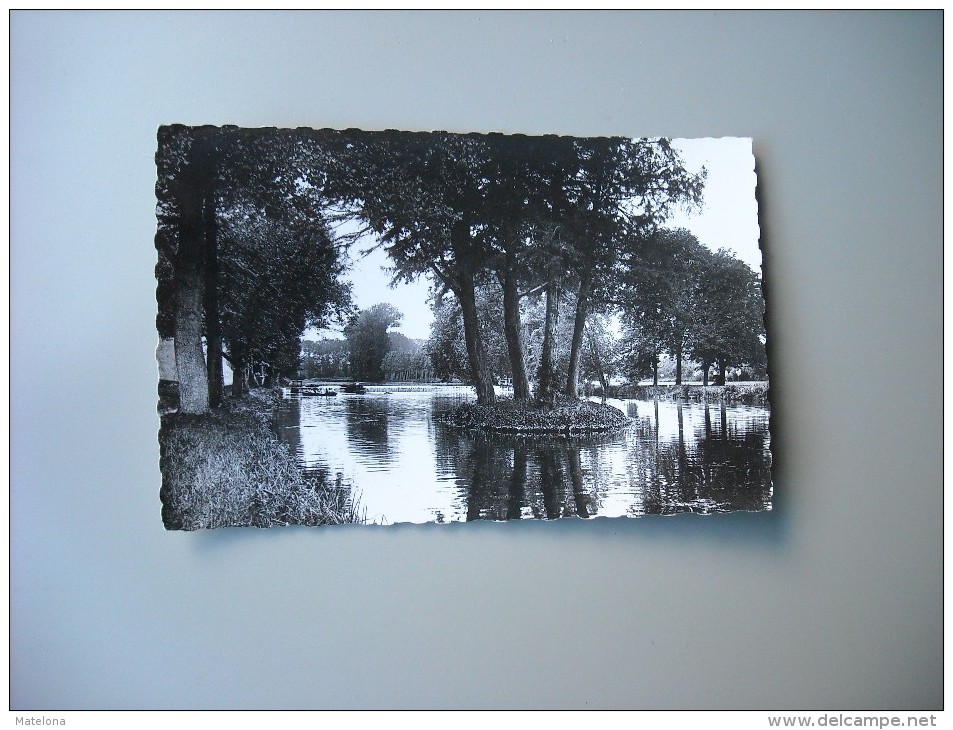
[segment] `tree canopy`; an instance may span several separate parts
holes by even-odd
[[[394,306],[384,303],[378,303],[367,309],[359,311],[353,315],[344,330],[347,341],[352,375],[357,380],[381,382],[385,379],[384,360],[391,348],[388,330],[401,322],[402,315]]]
[[[160,129],[157,156],[158,329],[175,339],[182,409],[197,412],[217,402],[221,388],[223,355],[239,374],[255,368],[278,376],[296,371],[302,329],[345,320],[352,377],[376,382],[389,372],[424,372],[418,351],[397,355],[387,330],[401,320],[396,308],[381,303],[356,314],[350,304],[345,249],[366,232],[389,255],[395,279],[430,278],[436,291],[434,328],[425,350],[438,377],[458,377],[474,385],[479,402],[492,403],[499,380],[511,379],[516,400],[551,400],[558,391],[575,398],[582,374],[604,381],[616,370],[643,371],[666,352],[674,357],[679,381],[683,357],[718,366],[721,381],[728,366],[763,364],[763,304],[758,276],[726,252],[710,252],[688,230],[663,228],[674,208],[701,205],[706,170],[689,171],[670,140],[476,134],[258,129],[168,126]],[[618,344],[605,316],[621,313],[624,339]],[[358,221],[358,233],[334,234],[337,220]]]
[[[624,308],[623,323],[630,336],[638,341],[637,353],[629,364],[637,369],[648,361],[654,372],[659,356],[664,352],[671,353],[676,360],[676,384],[681,384],[681,367],[695,313],[693,309],[698,282],[699,268],[707,252],[695,236],[687,230],[681,229],[660,229],[645,237],[626,263],[620,295]]]
[[[286,356],[298,322],[347,308],[348,288],[336,280],[343,271],[341,250],[332,243],[322,214],[320,150],[313,135],[291,130],[171,126],[159,128],[157,155],[157,220],[159,329],[174,336],[181,411],[200,413],[217,404],[222,392],[222,355],[230,357],[240,391],[249,343],[276,354],[277,340],[263,345],[261,328],[270,328],[274,339],[282,339]],[[225,354],[221,295],[228,297],[224,324],[230,328],[230,352]],[[231,248],[223,253],[222,231],[228,232]],[[264,233],[266,220],[284,227]],[[220,264],[225,261],[231,270],[223,274]],[[252,252],[254,240],[262,249]],[[281,301],[268,299],[281,293]],[[299,255],[288,254],[288,245]]]
[[[295,226],[265,218],[228,222],[221,233],[219,291],[221,331],[226,350],[225,355],[235,372],[240,373],[256,364],[266,363],[271,375],[290,376],[298,371],[301,334],[306,327],[323,328],[333,320],[341,320],[349,313],[350,285],[343,280],[344,262],[326,227],[317,222],[309,226]]]
[[[635,377],[656,370],[661,353],[669,353],[676,360],[676,383],[681,383],[683,356],[689,356],[701,362],[706,384],[709,367],[718,364],[718,383],[723,385],[726,368],[745,366],[760,370],[765,364],[763,312],[764,306],[759,276],[727,250],[713,252],[705,247],[687,230],[659,230],[647,239],[641,256],[629,264],[623,294],[623,334],[629,343],[624,356],[627,371]]]
[[[476,290],[495,277],[502,289],[504,335],[517,399],[530,396],[520,322],[520,293],[543,286],[549,298],[558,296],[557,288],[572,288],[576,293],[575,315],[565,392],[574,396],[587,313],[615,287],[616,265],[625,243],[659,226],[675,205],[699,203],[705,172],[689,174],[669,141],[662,139],[535,137],[472,134],[384,132],[366,133],[351,130],[335,136],[329,149],[326,195],[373,230],[395,265],[398,277],[413,278],[427,273],[458,298],[471,378],[481,402],[494,401],[493,376],[476,300]],[[542,357],[543,368],[552,368],[552,358]],[[540,380],[552,381],[551,371]]]
[[[702,362],[706,380],[708,368],[713,364],[718,366],[717,384],[724,384],[727,367],[745,365],[760,369],[766,365],[764,321],[764,303],[760,279],[749,267],[724,249],[703,257],[698,277],[693,305],[693,327],[689,338],[691,355]]]

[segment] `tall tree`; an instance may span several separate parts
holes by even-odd
[[[577,277],[574,327],[564,394],[573,397],[577,395],[579,360],[586,320],[591,308],[610,298],[619,281],[619,259],[626,255],[626,246],[638,242],[665,220],[675,205],[700,205],[705,176],[704,169],[697,174],[687,172],[678,153],[667,139],[594,138],[578,140],[580,167],[572,182],[574,209],[567,223],[573,235],[574,254],[571,266]]]
[[[391,304],[379,303],[365,310],[359,311],[351,318],[344,331],[348,344],[351,370],[355,379],[381,383],[385,379],[384,360],[390,349],[390,340],[388,336],[388,329],[399,324],[403,315]]]
[[[301,335],[306,327],[322,328],[334,321],[342,321],[350,312],[350,284],[343,281],[345,263],[338,246],[325,226],[316,221],[296,226],[268,219],[263,215],[244,217],[225,223],[221,238],[219,289],[221,333],[226,346],[225,354],[233,370],[233,393],[240,393],[247,384],[246,373],[253,369],[266,374],[289,376],[297,372]]]
[[[213,285],[219,278],[220,232],[226,224],[241,222],[251,225],[264,220],[284,226],[284,235],[296,243],[311,241],[321,250],[301,257],[301,281],[316,282],[308,267],[318,261],[338,274],[342,271],[335,261],[340,252],[328,245],[329,239],[322,211],[320,161],[322,153],[319,139],[312,133],[304,130],[244,129],[223,126],[219,131],[220,162],[218,174],[207,194],[211,203],[207,208],[205,231],[206,249],[205,321],[210,389],[210,402],[214,405],[222,387],[223,336],[219,297],[221,287]],[[303,294],[300,287],[287,292],[289,300],[303,297],[315,302],[323,300],[330,305],[342,297],[334,277],[329,277],[327,290]],[[294,350],[294,333],[301,318],[300,311],[292,306],[275,334],[281,332],[285,341],[282,347],[288,354]],[[273,344],[271,357],[275,367],[285,371],[295,359],[290,355],[278,357]],[[260,273],[276,272],[265,264]],[[233,383],[241,390],[242,382]]]
[[[535,137],[490,135],[497,143],[498,155],[489,177],[495,181],[488,193],[488,230],[496,234],[498,251],[492,265],[504,290],[503,307],[511,365],[514,375],[514,395],[518,400],[523,389],[517,374],[529,354],[521,340],[521,304],[526,295],[541,293],[546,304],[541,346],[535,369],[537,379],[536,400],[545,403],[551,402],[558,388],[556,374],[557,325],[561,300],[568,284],[574,280],[569,235],[575,209],[571,182],[579,171],[579,148],[574,138],[553,136]],[[516,296],[517,281],[523,292]]]
[[[544,311],[537,374],[536,400],[542,403],[552,403],[559,388],[558,382],[561,377],[565,377],[564,372],[558,372],[557,363],[559,359],[557,354],[561,332],[566,327],[560,327],[560,323],[566,321],[559,314],[569,306],[565,300],[567,283],[572,281],[570,257],[572,252],[564,228],[555,223],[535,229],[537,245],[533,260],[536,264],[535,268],[543,283],[534,290],[542,293]]]
[[[485,178],[479,174],[487,151],[481,137],[440,132],[424,134],[390,131],[372,134],[353,130],[337,134],[336,144],[328,159],[328,195],[368,224],[395,264],[396,278],[410,280],[424,274],[433,276],[456,296],[460,303],[471,378],[481,404],[495,401],[494,384],[483,341],[475,292],[485,279],[487,252],[478,235]]]
[[[252,214],[305,226],[311,221],[324,225],[316,214],[320,206],[320,148],[316,135],[296,130],[218,128],[175,125],[160,128],[157,162],[159,177],[157,185],[159,232],[156,245],[169,264],[170,276],[175,280],[174,324],[182,410],[202,413],[220,397],[222,373],[221,362],[222,337],[219,295],[220,235],[224,222]],[[203,333],[208,351],[208,364],[201,358]],[[207,373],[199,375],[200,360]]]
[[[600,383],[603,403],[605,403],[608,394],[611,377],[615,374],[617,368],[618,352],[618,344],[605,317],[598,315],[589,318],[586,325],[585,342],[581,366],[583,374],[596,377]]]
[[[210,127],[192,129],[161,127],[158,133],[158,147],[156,158],[158,177],[156,188],[158,228],[155,242],[161,259],[156,273],[166,272],[172,280],[171,298],[159,301],[171,307],[176,366],[179,385],[179,411],[185,413],[206,413],[209,407],[209,387],[203,350],[204,308],[203,296],[206,256],[205,226],[210,190],[217,175],[220,156],[217,131]],[[161,265],[163,257],[168,266]]]
[[[717,365],[718,370],[716,384],[724,386],[727,367],[746,365],[761,367],[765,361],[764,303],[759,276],[729,252],[723,249],[705,256],[701,261],[693,310],[693,323],[690,338],[692,356],[702,362],[706,386],[710,366]]]
[[[576,162],[571,139],[551,135],[542,137],[491,134],[486,137],[488,151],[482,176],[487,181],[482,214],[482,234],[491,253],[488,264],[493,270],[502,290],[503,323],[516,401],[525,401],[531,397],[521,316],[521,301],[528,291],[542,290],[552,293],[557,287],[552,283],[553,243],[560,212],[567,205],[565,184],[575,169]],[[548,391],[549,369],[544,379]]]
[[[695,236],[685,229],[659,229],[644,239],[640,245],[630,247],[633,254],[624,261],[623,282],[619,296],[624,306],[628,328],[638,348],[648,348],[656,358],[665,350],[676,360],[676,385],[682,384],[682,365],[693,320],[694,305],[700,261],[709,254],[701,245]]]

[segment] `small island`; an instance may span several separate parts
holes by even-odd
[[[622,431],[631,425],[631,420],[617,408],[584,400],[562,397],[554,400],[552,404],[536,401],[522,402],[511,399],[501,399],[493,404],[465,403],[436,415],[435,420],[442,424],[457,428],[508,434],[539,434],[559,436],[578,436]]]

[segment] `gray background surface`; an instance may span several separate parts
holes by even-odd
[[[13,12],[11,19],[11,702],[13,709],[126,708],[795,708],[932,709],[942,707],[942,13],[399,13],[242,14]],[[154,156],[156,127],[169,122],[699,137],[752,136],[757,159],[772,368],[776,509],[771,514],[550,523],[163,532],[160,519],[154,348]]]

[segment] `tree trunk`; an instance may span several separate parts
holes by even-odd
[[[217,340],[214,333],[207,331],[206,349],[207,348],[206,360],[209,395],[209,407],[215,408],[221,405],[224,391],[224,369],[222,361],[222,348],[220,336]],[[214,332],[215,328],[211,328]]]
[[[658,355],[654,355],[653,360],[653,386],[658,386],[658,378],[659,360]]]
[[[676,360],[676,376],[675,385],[682,385],[682,345],[680,340],[675,348]]]
[[[724,386],[726,382],[726,365],[722,362],[718,362],[718,374],[717,378],[716,385]]]
[[[608,388],[609,386],[604,359],[598,342],[589,329],[586,334],[592,365],[595,370],[601,386],[602,394],[601,398],[604,405],[608,396]],[[589,395],[587,386],[585,395]]]
[[[558,285],[552,280],[547,283],[545,290],[546,300],[546,308],[543,339],[538,376],[537,400],[551,403],[555,390],[554,354],[556,321],[558,313]]]
[[[485,405],[495,403],[495,393],[492,376],[486,355],[481,334],[475,292],[475,286],[472,275],[468,273],[461,276],[462,285],[457,294],[461,307],[463,317],[464,333],[467,350],[471,376],[476,392],[478,403]]]
[[[578,380],[581,349],[588,310],[588,302],[591,280],[590,276],[586,274],[580,284],[577,299],[572,340],[571,344],[566,382],[563,393],[570,398],[576,398],[578,394]]]
[[[243,351],[233,347],[230,353],[230,365],[233,373],[232,378],[231,395],[234,397],[240,397],[247,391],[245,377],[245,355]]]
[[[605,404],[607,400],[608,394],[609,385],[607,376],[602,368],[600,368],[599,373],[599,377],[602,388],[602,403]]]
[[[207,374],[202,345],[203,308],[202,303],[202,276],[197,265],[193,263],[178,262],[175,277],[176,289],[175,338],[175,356],[179,385],[180,404],[179,413],[206,414],[209,408]]]
[[[203,216],[205,240],[204,289],[203,295],[207,356],[208,390],[209,406],[214,409],[221,404],[224,388],[224,376],[222,358],[222,334],[219,313],[218,284],[218,229],[217,225],[214,189],[206,192],[203,209]]]
[[[484,346],[476,300],[476,285],[472,266],[468,263],[472,256],[472,242],[470,238],[470,229],[468,221],[464,219],[456,222],[450,232],[451,244],[457,264],[457,272],[452,281],[448,279],[443,279],[457,297],[461,306],[465,340],[468,356],[470,375],[477,394],[477,402],[484,405],[495,403],[495,393],[492,375]]]
[[[703,364],[703,386],[708,388],[709,380],[709,370],[711,363],[708,361],[703,361],[702,366]]]
[[[202,335],[205,322],[203,284],[206,254],[205,225],[205,201],[217,170],[218,156],[215,145],[215,132],[198,134],[189,153],[189,158],[179,177],[176,193],[179,241],[175,262],[176,309],[175,342],[180,395],[180,413],[207,413],[209,408],[208,374],[202,348]]]
[[[514,401],[527,401],[530,397],[530,391],[524,356],[522,340],[522,330],[519,307],[519,297],[516,274],[509,265],[503,277],[503,296],[504,328],[507,344],[513,383]]]

